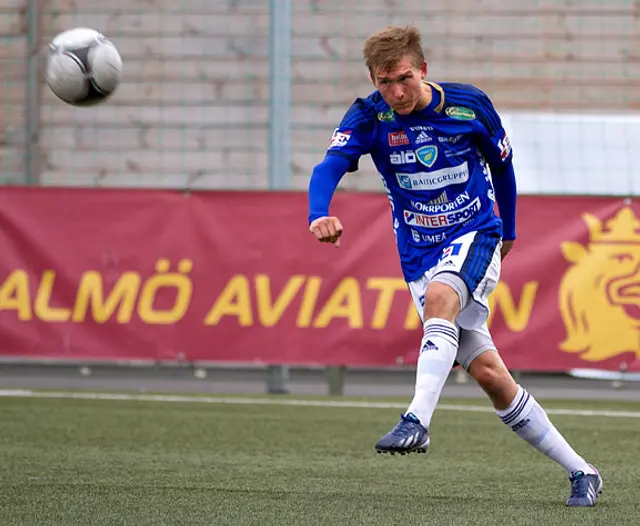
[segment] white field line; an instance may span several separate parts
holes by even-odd
[[[116,401],[133,401],[163,403],[177,402],[182,403],[226,404],[235,405],[270,405],[338,408],[367,408],[390,409],[405,409],[408,404],[385,402],[369,402],[347,401],[283,399],[271,398],[244,398],[196,396],[108,393],[74,392],[52,392],[17,389],[0,390],[0,397],[9,398],[64,399],[74,399]],[[546,409],[547,413],[553,415],[588,416],[622,418],[640,418],[640,411],[587,410],[569,409]],[[443,411],[480,412],[493,413],[492,407],[469,405],[447,404],[439,404],[437,410]]]

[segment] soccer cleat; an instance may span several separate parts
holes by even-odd
[[[429,435],[427,430],[413,413],[409,413],[405,415],[403,413],[400,420],[389,433],[385,435],[376,443],[375,448],[378,453],[388,453],[393,454],[398,453],[402,455],[409,453],[426,453],[430,443]]]
[[[571,483],[571,494],[566,503],[567,506],[574,507],[590,507],[595,505],[598,499],[598,495],[602,493],[603,487],[603,481],[601,475],[594,467],[590,465],[594,470],[595,474],[586,474],[581,471],[572,473],[569,479]]]

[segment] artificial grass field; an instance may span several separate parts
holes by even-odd
[[[604,525],[611,526],[640,524],[640,404],[608,402],[593,403],[543,402],[546,408],[610,409],[633,412],[625,417],[589,415],[551,415],[552,420],[579,452],[599,468],[604,478],[604,495],[593,509],[569,509],[564,506],[570,488],[564,472],[519,439],[490,412],[440,410],[433,416],[431,449],[427,455],[375,455],[373,444],[396,423],[401,409],[213,403],[8,397],[0,397],[0,525],[257,525],[388,525]],[[487,402],[442,400],[442,404],[479,404],[488,409]],[[275,397],[276,404],[292,397]]]

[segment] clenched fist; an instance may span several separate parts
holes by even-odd
[[[309,229],[320,242],[327,243],[333,243],[336,247],[340,247],[340,239],[339,239],[343,232],[343,228],[338,218],[336,217],[321,217],[316,219],[310,224]]]

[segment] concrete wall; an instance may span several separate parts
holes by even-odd
[[[25,171],[26,92],[25,83],[27,72],[27,46],[25,8],[26,0],[1,0],[0,5],[0,183],[20,183],[23,179]]]
[[[124,81],[113,99],[102,107],[85,109],[69,108],[44,89],[41,116],[40,165],[43,184],[146,186],[209,188],[265,188],[267,184],[268,74],[268,2],[264,0],[48,0],[43,3],[43,46],[57,32],[76,26],[93,27],[106,33],[120,49],[125,65]],[[508,2],[501,0],[385,0],[294,0],[293,43],[293,166],[296,188],[305,188],[312,166],[320,160],[331,133],[351,100],[372,90],[361,62],[362,41],[369,33],[385,25],[412,23],[423,29],[431,79],[472,82],[488,92],[501,112],[531,109],[535,111],[627,112],[640,110],[640,8],[625,0],[590,2],[531,0]],[[23,95],[18,84],[0,95],[1,111],[16,120]],[[379,190],[379,181],[365,161],[363,172],[350,176],[343,186]],[[0,56],[22,53],[25,41],[0,39]],[[23,64],[16,60],[8,71],[20,72]],[[1,0],[5,5],[26,0]],[[8,20],[18,15],[0,15]]]

